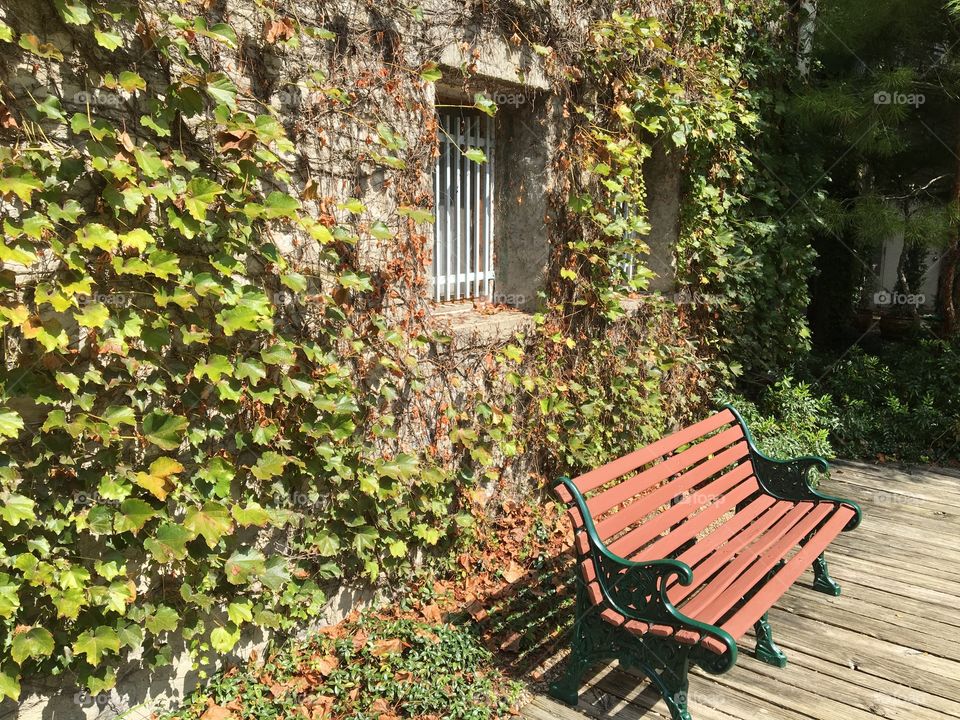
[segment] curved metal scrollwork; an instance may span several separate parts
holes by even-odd
[[[589,548],[586,554],[593,563],[604,601],[598,606],[591,602],[579,576],[577,606],[571,654],[564,677],[551,687],[553,696],[575,705],[580,678],[591,663],[618,658],[623,664],[642,670],[660,691],[671,712],[673,720],[689,720],[686,704],[688,666],[693,662],[713,674],[724,673],[736,664],[737,644],[728,633],[718,627],[694,620],[681,613],[668,598],[667,588],[675,579],[682,585],[689,585],[694,577],[689,566],[679,561],[667,559],[633,563],[610,552],[599,538],[585,501],[576,486],[567,478],[560,478],[562,483],[580,509]],[[726,648],[718,655],[698,644],[682,644],[672,637],[658,637],[649,633],[636,636],[599,616],[606,606],[629,620],[672,628],[674,632],[691,631],[698,637],[713,637]]]
[[[862,512],[858,504],[849,500],[821,493],[811,485],[809,473],[812,468],[826,474],[829,469],[829,463],[824,458],[817,456],[806,456],[789,460],[772,459],[757,448],[751,432],[740,414],[732,405],[727,404],[723,406],[733,413],[742,429],[748,445],[752,463],[759,483],[766,493],[776,498],[791,501],[832,502],[848,507],[854,511],[854,515],[845,527],[846,531],[853,530],[860,524]]]

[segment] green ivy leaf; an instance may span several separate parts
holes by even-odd
[[[83,327],[99,329],[104,327],[110,316],[108,308],[102,303],[96,301],[85,306],[81,312],[73,315],[79,325]]]
[[[188,420],[182,416],[168,414],[162,411],[154,410],[143,419],[142,427],[143,435],[148,441],[164,450],[174,450],[178,448],[188,426]]]
[[[113,628],[101,625],[92,630],[88,630],[79,635],[72,646],[75,654],[83,654],[91,665],[98,666],[103,656],[109,652],[119,653],[121,645],[119,635]]]
[[[114,509],[107,505],[96,505],[90,508],[86,515],[85,522],[86,528],[95,535],[107,535],[112,534],[114,521]]]
[[[265,557],[257,550],[252,548],[242,551],[236,550],[225,563],[224,570],[228,582],[234,585],[247,584],[265,571]]]
[[[218,497],[225,498],[229,496],[230,492],[231,483],[235,475],[233,468],[220,456],[210,459],[205,467],[198,472],[199,477],[214,486],[214,492]]]
[[[408,217],[415,223],[424,223],[433,224],[435,220],[434,214],[429,211],[409,206],[402,206],[397,209],[398,214]]]
[[[158,511],[145,501],[138,498],[130,498],[123,501],[120,506],[118,515],[114,518],[114,527],[116,532],[120,533],[129,531],[135,535],[151,519],[157,515]]]
[[[266,198],[264,204],[265,210],[264,217],[268,219],[275,219],[283,217],[292,218],[296,218],[296,211],[300,209],[301,205],[297,199],[288,194],[277,191],[273,191]]]
[[[180,615],[172,608],[162,604],[157,607],[156,611],[146,617],[145,624],[148,631],[156,635],[165,632],[173,632],[179,627]]]
[[[99,223],[91,223],[79,228],[76,232],[77,243],[83,248],[89,250],[98,249],[108,252],[114,252],[119,246],[119,236],[114,231]]]
[[[210,179],[201,177],[195,177],[187,185],[187,191],[183,198],[184,206],[192,217],[198,221],[205,221],[208,207],[216,201],[217,197],[225,192],[222,186]]]
[[[5,696],[17,703],[21,692],[20,679],[20,674],[4,666],[0,671],[0,696]]]
[[[132,479],[138,485],[146,489],[161,501],[166,499],[166,497],[173,488],[177,474],[184,470],[183,466],[175,459],[163,456],[158,458],[151,462],[148,472],[139,471],[133,475]]]
[[[402,453],[396,456],[393,460],[388,461],[378,460],[375,465],[378,473],[383,476],[389,477],[396,480],[406,480],[417,474],[419,470],[419,464],[416,458],[406,454]]]
[[[160,526],[153,537],[148,538],[144,543],[144,547],[160,564],[166,564],[176,560],[183,560],[187,555],[186,543],[193,539],[194,535],[178,524],[167,522]]]
[[[205,34],[212,37],[220,39],[230,48],[236,48],[238,41],[235,31],[228,25],[223,23],[216,23],[208,28]]]
[[[127,605],[135,599],[136,595],[135,586],[132,580],[114,582],[107,586],[97,585],[88,588],[88,594],[92,603],[98,606],[104,607],[118,614],[122,615],[126,613]]]
[[[127,92],[132,93],[146,89],[146,82],[140,75],[132,71],[124,71],[120,73],[118,80],[118,85]]]
[[[364,273],[357,273],[350,271],[341,273],[338,279],[339,284],[344,288],[361,292],[370,292],[373,288],[370,276]]]
[[[326,532],[320,532],[313,541],[313,545],[321,556],[327,557],[331,557],[337,554],[340,549],[340,541],[336,536]]]
[[[216,315],[216,320],[228,337],[241,330],[253,331],[264,330],[268,331],[272,329],[272,322],[270,305],[265,296],[254,295],[245,297],[241,304],[235,307],[224,309]]]
[[[245,623],[253,621],[252,603],[248,601],[236,601],[229,604],[227,610],[228,617],[233,624],[239,626]]]
[[[53,603],[57,610],[57,617],[64,618],[71,620],[76,620],[82,607],[87,604],[87,600],[85,592],[77,588],[68,588],[64,590],[60,590],[52,588],[47,591]]]
[[[384,240],[390,239],[393,237],[393,233],[389,229],[383,222],[378,220],[379,221],[374,222],[370,229],[370,233],[373,237]]]
[[[258,480],[268,480],[282,473],[289,460],[286,456],[277,453],[273,451],[267,451],[262,454],[255,465],[251,468],[251,472]]]
[[[3,505],[0,509],[0,517],[9,525],[16,527],[22,521],[32,521],[36,519],[34,512],[35,503],[32,499],[18,494],[8,494],[3,499]]]
[[[477,93],[474,97],[474,107],[484,113],[492,117],[494,117],[498,109],[497,104],[491,99],[481,93]]]
[[[23,203],[29,203],[34,192],[43,189],[43,183],[30,173],[25,173],[21,174],[14,174],[0,178],[0,195],[13,192]]]
[[[206,92],[213,100],[219,104],[223,104],[230,108],[234,108],[238,90],[231,80],[223,73],[211,73],[206,76]]]
[[[442,78],[442,73],[436,63],[432,62],[425,64],[420,73],[421,79],[428,83],[434,83],[438,81]]]
[[[21,666],[27,658],[41,658],[51,655],[55,646],[53,636],[47,629],[40,627],[30,627],[32,628],[15,630],[12,638],[10,655],[15,662]]]
[[[84,25],[90,23],[91,17],[88,9],[84,3],[79,0],[55,0],[55,4],[58,11],[66,23],[74,25]]]
[[[113,426],[126,425],[136,427],[136,415],[134,409],[128,406],[124,407],[118,406],[110,406],[104,411],[103,420]]]
[[[97,43],[102,47],[112,52],[122,45],[122,37],[117,33],[107,30],[96,29],[94,32],[94,36]]]
[[[287,559],[282,556],[274,556],[269,559],[263,572],[258,576],[261,583],[275,592],[279,592],[290,583],[291,577]]]
[[[0,411],[0,437],[17,438],[20,432],[24,427],[23,419],[16,411],[4,409]]]
[[[218,627],[213,630],[210,637],[211,645],[218,653],[223,654],[229,653],[240,639],[240,629],[231,623],[226,627]]]
[[[379,534],[375,527],[365,525],[356,531],[352,541],[352,544],[357,553],[364,556],[375,547]]]
[[[0,617],[6,618],[10,618],[20,605],[19,596],[18,592],[20,585],[14,581],[12,577],[6,573],[0,572]]]
[[[360,214],[364,212],[366,208],[364,204],[357,198],[351,198],[339,205],[340,209],[344,209],[353,214]]]
[[[487,158],[483,150],[476,148],[471,148],[463,152],[464,157],[475,163],[482,164],[487,162]]]
[[[142,646],[144,639],[144,632],[142,628],[134,623],[123,623],[117,628],[118,632],[118,636],[122,646],[127,647],[132,650],[137,650]]]
[[[215,502],[205,502],[201,509],[189,508],[182,524],[196,536],[202,536],[210,549],[214,548],[222,537],[231,532],[233,525],[229,512],[223,505]]]
[[[252,501],[243,506],[237,504],[231,505],[231,514],[239,526],[252,526],[263,527],[270,523],[271,517],[270,511],[264,508],[257,502]]]
[[[219,354],[213,354],[209,358],[198,361],[194,368],[194,374],[199,380],[206,376],[213,382],[219,381],[221,377],[225,376],[229,377],[234,375],[234,370],[232,365],[226,356]]]
[[[36,35],[25,33],[20,36],[19,45],[20,47],[37,56],[46,59],[52,59],[61,62],[64,60],[63,54],[56,46],[51,43],[41,43]]]

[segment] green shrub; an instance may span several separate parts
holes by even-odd
[[[299,707],[311,718],[311,709],[323,706],[328,714],[346,720],[376,720],[381,717],[407,718],[437,716],[452,720],[485,720],[506,716],[517,700],[521,686],[489,666],[491,655],[467,628],[405,619],[390,620],[370,615],[305,640],[286,644],[261,665],[253,663],[217,674],[211,681],[184,700],[183,707],[164,716],[164,720],[197,720],[214,705],[245,720],[272,720],[283,717],[298,717]]]
[[[788,376],[767,388],[755,403],[738,394],[721,397],[721,402],[729,402],[741,413],[751,430],[760,450],[771,457],[785,459],[806,455],[833,456],[834,452],[830,442],[830,434],[838,422],[830,395],[815,395],[810,385],[804,382],[796,383],[793,378]]]
[[[849,456],[894,459],[910,462],[947,461],[960,455],[960,351],[957,344],[941,340],[927,339],[918,342],[886,346],[873,355],[857,347],[836,363],[823,379],[832,396],[840,418],[833,436],[842,453]]]

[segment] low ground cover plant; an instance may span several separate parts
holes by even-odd
[[[220,673],[186,699],[181,708],[164,716],[164,720],[275,720],[279,718],[336,718],[340,720],[397,720],[401,718],[483,720],[508,716],[519,698],[520,686],[491,665],[492,653],[482,645],[468,627],[408,618],[387,618],[370,613],[324,629],[303,641],[290,641],[270,654],[262,664],[255,661]]]

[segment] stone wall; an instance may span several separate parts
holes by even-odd
[[[390,275],[398,250],[390,241],[375,242],[364,232],[376,218],[394,217],[397,206],[431,193],[434,103],[438,96],[471,104],[474,93],[506,97],[497,114],[495,222],[495,301],[513,308],[476,310],[471,304],[435,306],[424,296],[430,255],[421,258],[419,276],[405,286],[406,296],[385,298],[384,303],[416,303],[428,317],[428,324],[453,335],[453,342],[435,358],[434,384],[417,414],[421,422],[409,421],[401,440],[412,445],[443,442],[427,426],[436,420],[441,406],[477,393],[497,394],[500,380],[485,358],[529,325],[547,274],[551,243],[549,216],[557,138],[565,121],[552,84],[549,58],[529,51],[529,44],[514,42],[512,28],[524,18],[525,6],[496,2],[494,13],[469,4],[433,0],[424,5],[422,20],[397,9],[352,1],[290,3],[288,9],[301,23],[334,32],[334,41],[322,35],[293,49],[265,41],[264,17],[254,0],[224,0],[210,9],[237,30],[237,48],[219,48],[220,69],[257,102],[276,110],[297,150],[287,158],[293,182],[318,216],[333,211],[335,202],[354,196],[367,208],[352,221],[364,240],[356,246],[360,261],[373,275]],[[145,718],[192,687],[200,677],[181,647],[176,647],[173,666],[157,672],[134,661],[119,673],[116,690],[93,699],[54,679],[25,684],[26,694],[19,705],[0,704],[0,718],[108,718],[129,710],[125,717]],[[124,123],[133,138],[140,130],[143,96],[89,91],[88,75],[133,60],[152,88],[163,87],[163,74],[148,74],[151,64],[125,55],[117,58],[97,47],[83,47],[86,66],[63,63],[52,72],[38,71],[28,56],[5,45],[0,60],[0,79],[15,98],[57,96],[65,113],[88,112]],[[676,159],[655,151],[650,163],[651,265],[659,276],[654,289],[672,288],[672,247],[676,240],[680,169]],[[19,32],[30,32],[66,47],[75,42],[73,30],[62,22],[51,4],[34,0],[3,0],[0,17]],[[373,115],[386,115],[409,147],[416,149],[413,166],[400,188],[367,155],[378,140]],[[378,79],[378,71],[400,56],[409,67],[436,61],[444,76],[435,89],[397,101]],[[538,11],[543,21],[575,42],[585,30],[589,19],[560,4]],[[354,121],[328,122],[327,78],[355,93]],[[342,587],[335,591],[323,621],[334,622],[371,595],[368,591]],[[316,264],[317,246],[303,237],[274,238],[289,257],[304,265]],[[146,15],[169,12],[187,15],[193,9],[172,0],[159,0],[145,8]],[[250,637],[234,660],[263,650],[265,637]],[[206,142],[203,124],[194,124],[194,142]],[[30,284],[31,274],[25,271],[20,282]]]

